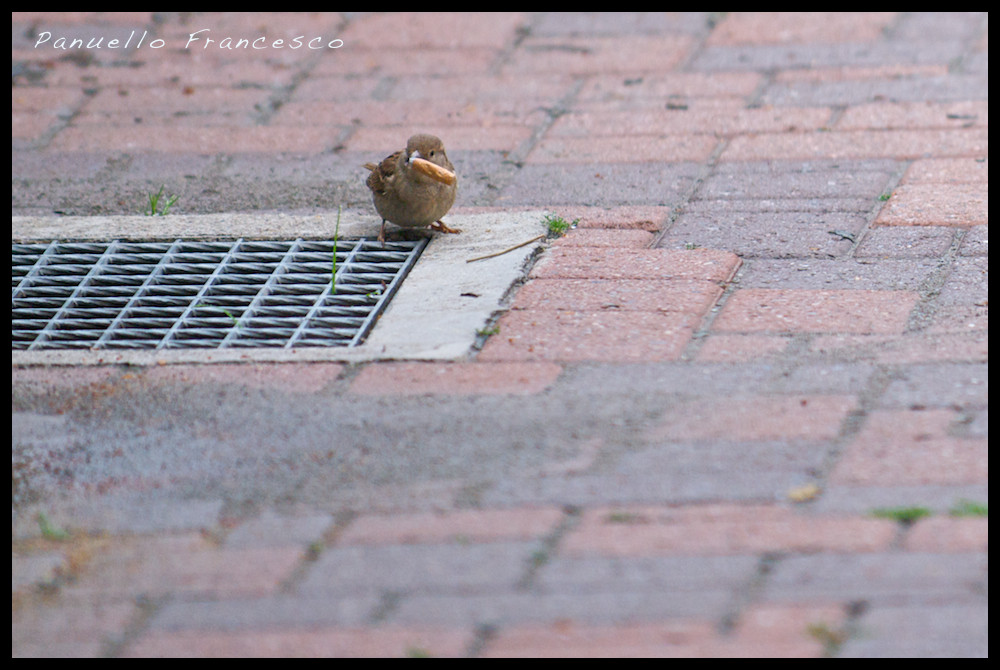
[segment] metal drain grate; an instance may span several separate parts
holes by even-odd
[[[12,243],[12,349],[162,349],[252,347],[281,348],[356,346],[361,343],[428,241],[387,242],[384,248],[375,240],[337,240],[335,292],[331,290],[334,241],[240,241],[90,242]]]

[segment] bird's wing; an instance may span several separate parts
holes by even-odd
[[[387,157],[378,164],[368,163],[363,166],[371,171],[365,183],[371,191],[380,194],[386,194],[388,186],[396,172],[398,161],[402,151],[399,151]]]

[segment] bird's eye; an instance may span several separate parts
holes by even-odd
[[[434,156],[436,152],[433,150],[431,150],[429,155],[432,156]]]

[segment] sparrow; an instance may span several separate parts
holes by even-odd
[[[384,159],[378,164],[367,163],[362,166],[371,171],[365,183],[371,191],[375,208],[382,220],[378,241],[384,246],[386,221],[405,228],[428,227],[446,233],[460,233],[459,229],[448,227],[441,219],[452,208],[457,192],[457,178],[452,164],[447,157],[443,143],[439,138],[428,134],[418,134],[410,137],[404,150],[397,151]]]

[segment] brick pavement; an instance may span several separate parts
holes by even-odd
[[[12,369],[12,656],[280,655],[285,656],[988,656],[988,18],[980,14],[571,14],[437,15],[13,13],[12,214],[135,214],[160,184],[179,196],[178,212],[371,210],[358,166],[419,130],[441,134],[463,179],[455,214],[541,206],[578,223],[543,252],[481,349],[462,361]],[[227,50],[201,40],[263,36],[266,50]],[[297,35],[344,41],[338,49],[278,48]],[[74,38],[104,40],[102,48],[54,48]],[[148,35],[140,48],[111,49],[134,31]]]

